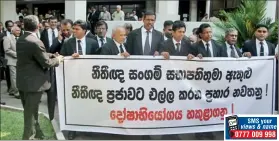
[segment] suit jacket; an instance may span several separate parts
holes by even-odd
[[[94,15],[92,12],[91,14],[89,19],[91,20],[88,20],[92,23],[97,23],[95,22],[99,21],[99,17],[100,13],[99,11],[95,11]],[[93,28],[93,27],[92,26],[92,28]]]
[[[141,30],[143,27],[136,29],[130,32],[128,35],[126,43],[127,43],[127,51],[128,51],[130,55],[143,55],[143,46],[145,45],[142,45],[142,34]],[[163,34],[161,32],[154,29],[153,28],[152,35],[151,50],[150,55],[153,55],[155,51],[159,51],[159,49],[161,42],[165,41],[164,40]]]
[[[255,40],[251,40],[245,41],[244,45],[242,51],[243,49],[243,53],[246,52],[250,52],[252,56],[257,56],[256,40],[254,39]],[[266,42],[268,46],[269,52],[269,56],[271,56],[275,55],[275,46],[271,43],[267,41]]]
[[[5,36],[5,34],[4,33],[0,33],[0,57],[3,57],[4,59],[5,53],[3,45],[3,39]]]
[[[109,41],[106,41],[108,42],[104,44],[100,53],[102,55],[118,55],[120,53],[117,46],[113,40]],[[126,46],[125,42],[124,45],[123,43],[124,47],[126,47],[125,44]]]
[[[61,43],[58,41],[58,37],[56,37],[53,41],[53,42],[50,48],[49,47],[49,52],[52,53],[56,53],[56,52],[60,53],[60,51],[64,42],[65,39],[62,40]]]
[[[64,41],[64,45],[63,43],[60,53],[60,54],[66,56],[70,56],[75,53],[76,53],[76,38],[74,37],[72,38],[70,38]],[[98,46],[98,42],[93,39],[86,37],[86,55],[89,55],[98,54],[97,52],[99,47]]]
[[[7,65],[16,66],[17,59],[16,48],[16,39],[14,38],[17,38],[13,35],[9,36],[4,37],[3,41],[3,45],[5,53],[5,59],[7,59],[8,63],[7,61]]]
[[[203,43],[202,41],[200,41],[196,42],[196,43],[192,45],[191,54],[194,54],[192,55],[197,56],[198,54],[202,54],[203,57],[208,57],[207,54],[206,48]],[[214,40],[211,40],[213,55],[212,57],[226,57],[225,49]]]
[[[225,56],[226,57],[228,57],[227,46],[225,42],[223,45]],[[239,57],[242,57],[242,54],[239,48],[237,47],[235,47],[236,50]]]
[[[95,34],[94,36],[90,31],[86,36],[86,37],[94,39],[95,38]]]
[[[166,40],[161,44],[160,49],[160,53],[163,52],[168,52],[170,55],[175,56],[187,56],[191,51],[191,43],[188,42],[182,39],[181,42],[180,50],[179,52],[177,51],[172,38],[170,38]]]
[[[44,44],[47,52],[50,52],[49,40],[48,33],[48,29],[47,31],[46,29],[42,31],[40,38],[41,40]]]
[[[28,32],[25,32],[25,34],[19,38],[16,44],[17,56],[18,59],[17,64],[17,74],[16,81],[18,89],[24,92],[39,92],[48,90],[51,86],[50,81],[49,68],[59,65],[59,60],[52,54],[47,53],[45,49],[44,45],[40,39],[39,39],[34,35]]]
[[[110,42],[113,41],[111,38],[106,37],[106,42]],[[94,39],[98,42],[98,46],[100,41],[97,39],[97,36],[94,37]],[[101,47],[100,45],[99,47]]]

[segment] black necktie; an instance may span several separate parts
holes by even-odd
[[[207,49],[206,47],[207,53],[207,57],[211,57],[211,52],[209,47],[209,43],[206,43],[206,45]]]
[[[55,33],[53,28],[52,33],[52,40],[56,39],[55,38]]]
[[[180,43],[176,43],[176,51],[179,52],[180,52]]]
[[[83,55],[81,43],[81,40],[78,40],[78,53],[81,55]]]
[[[101,48],[104,44],[104,38],[100,38],[101,44]]]
[[[124,51],[122,47],[123,47],[121,43],[119,47],[120,49],[120,53],[123,53]]]
[[[230,55],[232,56],[230,57],[236,58],[236,55],[234,50],[233,45],[230,45],[231,51]]]
[[[264,56],[264,51],[263,42],[260,42],[261,45],[260,50],[260,56]]]

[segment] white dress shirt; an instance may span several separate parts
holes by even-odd
[[[11,34],[11,32],[7,31],[6,32],[7,37],[9,37]]]
[[[116,41],[114,40],[115,43],[118,49],[119,53],[119,54],[116,55],[121,55],[120,44]],[[126,51],[124,44],[122,44],[122,48],[124,51],[125,53]]]
[[[102,48],[102,42],[100,37],[98,35],[97,37],[97,41],[100,49],[101,46]],[[106,37],[103,37],[103,44],[107,43]]]
[[[147,30],[143,27],[141,28],[142,36],[142,49],[144,53],[144,48],[146,40],[147,34]],[[152,35],[153,29],[151,29],[149,33],[149,44],[151,48],[152,39]]]
[[[47,32],[48,32],[48,34],[49,46],[50,48],[53,43],[52,34],[52,30],[50,27]],[[58,31],[56,27],[54,30],[55,38],[58,37]]]
[[[85,35],[81,40],[80,38],[81,42],[80,43],[82,48],[82,52],[83,54],[81,55],[86,55],[86,42]],[[80,40],[76,38],[76,53],[78,53],[78,40]]]
[[[227,53],[228,57],[231,57],[231,50],[232,50],[230,46],[232,45],[230,45],[226,42],[225,42],[227,49]],[[233,46],[233,49],[235,53],[235,57],[238,58],[239,58],[238,54],[235,48],[236,48],[234,44]]]
[[[176,51],[177,49],[177,45],[175,44],[179,43],[180,44],[179,49],[180,52],[181,50],[181,41],[177,42],[174,38],[172,38],[175,48]]]
[[[263,42],[264,52],[264,56],[268,56],[269,55],[269,51],[268,46],[265,40],[263,41],[261,42]],[[256,40],[256,44],[257,56],[260,56],[261,43],[260,45],[261,40],[260,42],[257,38]]]
[[[168,39],[164,34],[164,40],[167,40]]]
[[[212,45],[212,42],[210,42],[212,41],[206,42],[202,40],[203,43],[206,51],[207,51],[207,45],[206,47],[207,42],[209,45],[210,53],[211,53],[211,57],[214,57]]]

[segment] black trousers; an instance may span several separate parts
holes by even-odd
[[[11,85],[10,73],[9,66],[6,66],[5,71],[5,78],[7,83],[8,91],[10,89]]]

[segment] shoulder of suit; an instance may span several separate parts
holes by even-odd
[[[157,33],[155,34],[159,34],[163,36],[163,33],[160,31],[155,29],[154,28],[152,32]]]

